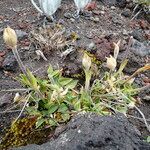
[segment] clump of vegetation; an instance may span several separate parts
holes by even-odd
[[[85,53],[83,57],[83,61],[82,62],[85,75],[85,86],[78,87],[78,81],[71,78],[67,78],[62,76],[62,70],[53,70],[52,66],[50,66],[47,72],[48,74],[48,79],[40,79],[36,77],[28,70],[26,75],[22,74],[20,79],[25,86],[30,89],[28,96],[28,106],[25,107],[29,115],[37,117],[36,128],[40,127],[44,125],[56,126],[62,123],[66,122],[71,118],[73,114],[82,111],[91,112],[95,112],[102,115],[107,114],[111,114],[117,112],[121,112],[126,114],[129,108],[134,108],[136,101],[133,96],[139,92],[133,84],[134,76],[138,73],[150,69],[149,65],[139,69],[132,76],[128,77],[123,74],[123,70],[127,64],[127,60],[123,61],[118,70],[116,70],[117,62],[117,58],[119,51],[119,47],[120,41],[116,44],[115,42],[114,56],[110,56],[107,60],[106,66],[110,70],[107,72],[105,72],[104,76],[99,79],[95,79],[93,83],[91,83],[91,78],[93,74],[92,63],[91,58]]]
[[[27,112],[31,115],[38,116],[38,120],[36,124],[36,128],[42,125],[43,124],[50,124],[51,126],[55,126],[59,124],[60,123],[65,122],[69,120],[72,114],[71,113],[72,110],[70,104],[73,103],[76,94],[74,90],[73,90],[77,84],[77,80],[72,80],[74,79],[62,77],[62,71],[60,70],[55,70],[50,66],[47,72],[48,74],[48,79],[39,79],[34,76],[28,69],[28,73],[27,71],[28,76],[24,75],[21,75],[21,81],[26,87],[31,88],[30,95],[28,102],[29,102],[29,106],[26,108]]]
[[[117,58],[119,51],[120,40],[118,43],[114,43],[114,55],[107,58],[106,66],[109,70],[103,73],[103,75],[99,74],[99,77],[93,81],[91,79],[94,74],[92,62],[92,58],[85,52],[83,56],[82,62],[85,79],[84,86],[78,84],[78,81],[72,78],[62,77],[62,70],[54,70],[50,65],[47,71],[48,79],[41,79],[33,75],[32,72],[25,68],[24,71],[25,73],[20,75],[19,79],[23,85],[27,88],[27,92],[25,97],[21,98],[19,102],[25,102],[22,110],[16,120],[13,122],[11,127],[4,138],[1,144],[2,149],[6,149],[9,147],[15,147],[28,144],[32,141],[29,141],[30,135],[34,130],[38,128],[40,130],[45,127],[49,127],[49,128],[58,126],[63,123],[67,123],[75,113],[82,112],[94,112],[101,115],[110,115],[114,113],[119,112],[123,113],[126,115],[128,110],[135,107],[136,101],[134,97],[142,88],[136,88],[133,82],[136,75],[141,72],[146,70],[150,70],[150,65],[146,65],[138,70],[130,76],[123,75],[123,71],[128,61],[127,59],[123,60],[118,70],[117,67]],[[30,118],[19,119],[25,108],[28,117]],[[8,38],[6,38],[9,44],[10,44],[12,40]],[[145,120],[145,124],[150,132],[149,126]],[[55,43],[56,46],[59,43]],[[15,46],[16,48],[16,41]]]
[[[150,142],[150,136],[148,136],[146,140],[149,144]]]
[[[137,17],[140,13],[144,12],[145,14],[149,15],[150,9],[150,1],[148,0],[134,0],[134,1],[136,5],[133,11],[133,15],[134,15],[131,20],[132,20]]]
[[[136,3],[147,6],[150,6],[150,1],[148,0],[135,0]]]
[[[37,50],[40,49],[44,54],[48,54],[53,51],[56,50],[62,50],[66,47],[70,45],[75,40],[74,38],[76,37],[72,37],[72,34],[70,38],[69,38],[65,35],[66,31],[62,26],[57,24],[58,25],[52,26],[54,27],[50,26],[40,27],[31,31],[30,38],[30,39],[34,45],[35,45]]]

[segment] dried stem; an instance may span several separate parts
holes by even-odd
[[[147,85],[140,88],[137,88],[132,91],[136,92],[137,91],[138,92],[146,90],[150,88],[150,84],[147,84]]]
[[[29,94],[24,104],[23,108],[22,108],[20,113],[13,123],[13,124],[19,119],[23,112],[29,100],[30,96]]]
[[[13,48],[12,49],[13,53],[18,63],[21,70],[23,74],[27,75],[25,66],[24,66],[22,61],[21,60],[18,52],[17,47]]]
[[[145,65],[145,66],[140,68],[136,71],[130,76],[126,79],[124,83],[128,82],[130,80],[136,76],[138,74],[144,71],[149,70],[150,70],[150,65]]]
[[[150,125],[148,124],[146,119],[143,113],[139,108],[135,106],[136,110],[139,112],[142,117],[146,127],[149,132],[150,132]]]
[[[24,88],[20,89],[5,89],[0,91],[0,93],[5,92],[13,92],[23,91],[27,92],[25,91],[30,91],[30,89],[27,89]]]
[[[132,17],[131,22],[133,20],[141,13],[142,9],[141,9]]]
[[[133,37],[131,36],[128,43],[126,51],[125,50],[125,55],[123,60],[122,61],[122,62],[126,59],[128,58],[128,53],[129,55],[130,48],[133,42]]]

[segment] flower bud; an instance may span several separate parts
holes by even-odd
[[[14,102],[18,102],[20,99],[20,94],[18,93],[16,93],[14,98]]]
[[[15,48],[17,45],[17,36],[14,30],[12,29],[8,26],[8,27],[4,29],[3,36],[4,42],[11,48]]]
[[[115,47],[114,50],[114,58],[117,59],[119,52],[119,48],[121,40],[120,39],[117,43],[113,43]]]
[[[106,67],[113,71],[115,70],[117,63],[115,58],[110,55],[110,57],[109,58],[105,57],[107,58]]]
[[[136,102],[132,101],[128,104],[129,109],[133,109],[135,107],[135,103]]]
[[[85,70],[89,70],[91,66],[91,62],[92,64],[91,59],[85,52],[82,60],[82,64],[85,69]]]

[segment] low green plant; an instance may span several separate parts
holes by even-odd
[[[37,122],[36,125],[37,128],[43,124],[50,124],[51,126],[55,126],[59,124],[60,123],[65,122],[69,120],[72,114],[71,113],[70,103],[74,98],[74,90],[73,90],[77,84],[78,81],[73,79],[69,78],[62,77],[62,75],[61,70],[55,70],[50,66],[47,71],[48,75],[48,79],[42,79],[36,78],[28,69],[27,74],[27,76],[23,74],[21,76],[21,82],[27,87],[31,89],[30,94],[31,95],[28,102],[30,106],[26,107],[27,112],[31,115],[38,116]]]
[[[148,0],[136,0],[136,3],[147,6],[150,6],[150,1]]]
[[[148,15],[149,17],[150,5],[150,1],[148,0],[134,0],[133,2],[135,3],[135,7],[134,7],[132,15],[132,19],[130,20],[132,20],[139,16],[139,14],[143,13],[143,11],[146,16]]]
[[[150,136],[148,136],[146,140],[146,142],[150,143]]]
[[[136,5],[133,11],[134,12],[138,10],[139,8],[139,10],[136,14],[137,17],[141,12],[145,12],[145,14],[149,14],[150,8],[150,1],[148,0],[135,0]]]
[[[120,41],[116,44],[115,42],[114,56],[110,56],[107,60],[106,67],[110,69],[104,73],[104,76],[97,79],[95,79],[93,83],[91,83],[92,73],[93,75],[92,68],[92,62],[90,57],[85,52],[82,63],[85,76],[85,85],[80,87],[77,85],[78,81],[74,79],[70,78],[62,77],[62,70],[53,70],[52,66],[49,67],[47,73],[49,78],[45,79],[40,79],[36,77],[27,69],[27,75],[22,74],[20,80],[26,87],[30,89],[28,99],[28,106],[25,107],[29,115],[38,117],[37,118],[36,126],[37,128],[43,125],[57,126],[61,123],[67,122],[71,118],[74,113],[81,112],[94,112],[103,115],[109,115],[113,113],[120,112],[126,114],[129,108],[134,108],[136,101],[133,97],[140,91],[133,85],[134,77],[135,75],[143,71],[150,69],[149,64],[139,69],[132,75],[128,77],[123,74],[123,70],[127,64],[128,60],[125,59],[121,64],[118,70],[116,69],[117,63],[117,58],[119,51],[119,47]]]

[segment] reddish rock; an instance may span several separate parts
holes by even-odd
[[[88,4],[87,5],[85,8],[87,10],[91,11],[95,9],[96,9],[97,5],[96,6],[96,2],[92,2]]]
[[[0,20],[3,20],[4,18],[4,16],[0,15]]]
[[[0,51],[0,57],[2,57],[6,54],[3,50],[1,53]]]
[[[98,60],[103,61],[107,59],[105,58],[109,56],[111,51],[112,51],[113,47],[112,46],[112,41],[110,41],[105,38],[100,38],[102,39],[98,39],[97,38],[96,43],[97,50],[95,55]]]

